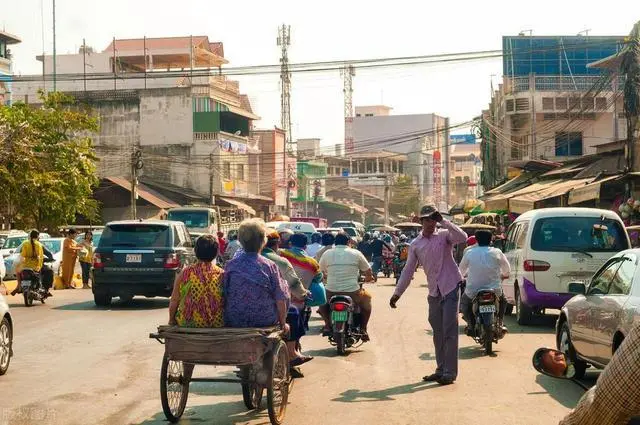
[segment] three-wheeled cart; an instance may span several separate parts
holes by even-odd
[[[292,382],[289,366],[289,357],[282,331],[279,327],[259,328],[188,328],[173,326],[159,326],[157,333],[150,334],[150,338],[156,339],[166,347],[162,362],[160,381],[160,391],[162,407],[167,420],[174,423],[179,421],[184,412],[188,398],[190,382],[232,382],[241,384],[244,402],[248,410],[259,410],[265,389],[267,394],[267,405],[271,424],[278,425],[283,423]],[[193,378],[194,365],[238,366],[237,379],[211,378]]]

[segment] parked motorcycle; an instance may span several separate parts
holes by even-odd
[[[500,299],[493,290],[481,290],[472,301],[472,309],[473,317],[472,338],[478,343],[484,347],[486,354],[493,354],[493,343],[498,343],[504,336],[502,319],[500,313]]]
[[[46,279],[49,288],[53,282],[53,271],[45,264],[40,272],[37,272],[32,269],[23,269],[20,273],[20,277],[21,281],[20,285],[20,289],[23,294],[25,306],[29,307],[33,305],[33,301],[36,300],[44,304],[46,299],[49,297],[48,292],[43,284],[43,279]]]

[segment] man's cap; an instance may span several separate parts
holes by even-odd
[[[467,240],[466,244],[469,246],[477,244],[477,240],[475,236],[470,236]]]
[[[435,206],[431,204],[426,204],[428,205],[425,205],[421,208],[419,216],[421,219],[431,217],[433,214],[438,212],[438,211]]]

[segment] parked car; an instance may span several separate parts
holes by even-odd
[[[4,296],[0,294],[0,375],[4,375],[8,370],[11,358],[13,354],[12,346],[13,342],[13,322],[8,304]]]
[[[332,233],[334,236],[343,231],[343,229],[341,228],[318,228],[315,230],[319,233],[323,234],[328,233]]]
[[[4,260],[0,255],[0,285],[6,276],[6,265]]]
[[[339,221],[334,221],[331,225],[331,227],[341,227],[343,228],[348,227],[352,227],[357,229],[357,230],[361,237],[365,232],[366,231],[365,227],[362,223],[354,221],[348,220],[337,220]]]
[[[94,300],[97,306],[108,306],[115,296],[126,302],[138,294],[149,297],[161,296],[167,297],[171,295],[175,278],[185,264],[192,263],[195,259],[192,241],[184,223],[175,221],[155,220],[141,221],[130,220],[108,223],[102,233],[99,244],[95,250],[92,276]]]
[[[541,313],[547,308],[560,309],[574,294],[569,293],[568,286],[570,282],[589,279],[613,254],[630,248],[630,241],[624,226],[618,215],[612,211],[588,208],[549,208],[529,211],[519,216],[509,228],[503,250],[510,263],[512,271],[509,279],[502,281],[502,288],[509,304],[506,313],[510,315],[515,305],[518,324],[525,325],[531,322],[533,315]]]
[[[348,234],[350,238],[354,239],[357,243],[361,242],[362,239],[360,234],[356,228],[354,227],[343,227],[343,231],[347,233]]]
[[[589,364],[600,369],[605,367],[632,327],[640,318],[640,276],[639,269],[640,249],[633,249],[617,253],[599,269],[588,282],[578,281],[569,283],[569,290],[577,295],[567,302],[562,308],[556,327],[556,338],[557,348],[568,356],[576,369],[576,378],[581,378]]]
[[[0,250],[0,255],[5,258],[14,253],[17,248],[26,240],[28,239],[27,233],[23,232],[12,232],[6,236],[5,242]]]
[[[65,238],[51,238],[39,241],[53,254],[55,261],[47,264],[51,267],[56,277],[59,273],[60,266],[62,259],[62,245]],[[17,278],[16,273],[16,266],[20,258],[20,246],[15,251],[15,252],[5,259],[6,267],[6,280],[12,280]]]

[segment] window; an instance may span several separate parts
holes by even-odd
[[[544,97],[542,98],[543,110],[553,110],[554,108],[554,98],[548,98]]]
[[[616,274],[611,283],[608,293],[610,295],[629,295],[637,265],[637,257],[633,254],[626,254],[623,258],[623,260]]]
[[[557,132],[555,138],[555,156],[579,156],[583,155],[583,136],[581,132]]]
[[[244,164],[237,164],[236,166],[237,178],[238,180],[243,181],[245,180],[245,169]]]
[[[227,180],[230,180],[231,178],[231,166],[230,162],[223,162],[223,178]]]
[[[372,117],[375,115],[372,113],[369,113],[365,114],[365,117]]]
[[[602,220],[598,217],[585,217],[576,216],[572,217],[548,217],[539,219],[536,223],[532,236],[531,246],[534,251],[555,252],[618,252],[629,248],[625,231],[617,220],[609,219]]]
[[[142,224],[133,224],[113,225],[106,227],[102,234],[100,246],[113,247],[150,247],[159,248],[168,246],[171,233],[170,227],[165,225],[153,225],[140,223]]]
[[[5,41],[0,40],[0,57],[6,58],[7,56],[7,46]]]
[[[460,161],[456,161],[455,164],[455,171],[460,172],[463,170],[463,163]]]
[[[515,245],[516,235],[520,228],[520,224],[519,223],[511,226],[508,231],[507,234],[506,238],[506,242],[504,246],[504,252],[508,252],[514,249],[515,249]]]
[[[356,117],[361,117],[361,115],[362,114],[358,113],[357,112]]]
[[[619,267],[620,267],[621,259],[620,257],[613,259],[602,268],[600,272],[594,277],[589,286],[588,295],[604,295],[608,293],[609,287]]]
[[[515,243],[515,248],[518,249],[524,249],[525,247],[525,243],[529,225],[528,221],[520,224],[520,229],[521,229],[518,234]]]

